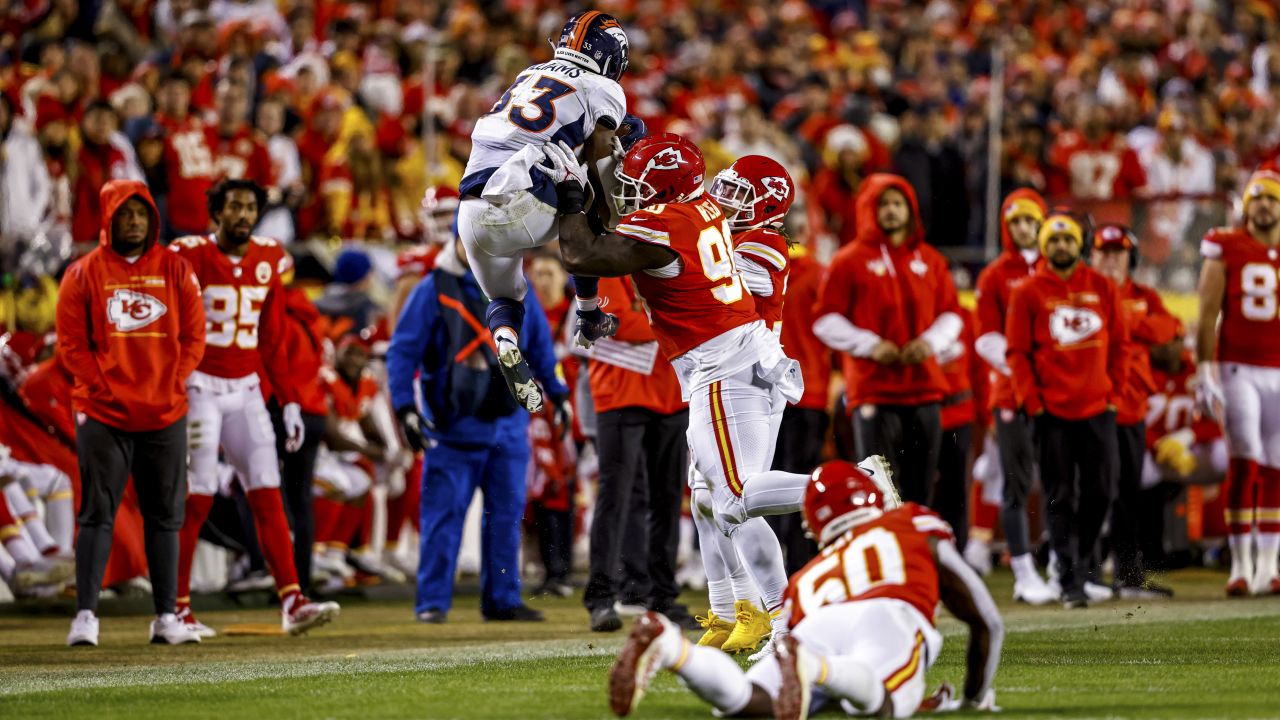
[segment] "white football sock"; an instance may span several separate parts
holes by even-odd
[[[713,613],[721,619],[732,622],[734,617],[734,597],[732,585],[727,578],[719,580],[708,580],[707,585],[710,608]]]
[[[68,497],[45,502],[47,528],[63,554],[70,554],[74,552],[73,543],[75,524],[73,499]]]
[[[6,549],[16,563],[21,566],[36,564],[42,557],[25,533],[20,532],[5,540],[4,544]]]
[[[743,502],[749,517],[784,514],[798,511],[802,508],[805,491],[809,482],[809,475],[779,471],[767,471],[751,475],[744,484]]]
[[[1043,581],[1036,568],[1034,559],[1030,553],[1011,557],[1011,568],[1015,576],[1015,581],[1021,583],[1033,583],[1037,584]]]
[[[9,584],[17,565],[13,558],[4,550],[0,547],[0,579]]]
[[[599,296],[586,298],[579,296],[576,299],[577,310],[584,312],[589,312],[595,310],[599,307]]]
[[[783,554],[777,538],[772,529],[763,518],[751,518],[736,526],[731,539],[754,584],[759,590],[765,606],[764,610],[771,613],[780,608],[787,583]],[[775,630],[779,618],[775,618]]]
[[[692,515],[699,540],[699,549],[706,577],[709,601],[712,612],[724,619],[732,619],[734,615],[732,589],[720,548],[719,541],[726,538],[719,530],[711,519],[704,516],[695,509]]]
[[[1228,545],[1232,556],[1230,580],[1240,579],[1252,580],[1254,567],[1252,547],[1252,536],[1248,534],[1231,534],[1228,539]]]
[[[734,549],[734,559],[738,564],[730,570],[729,577],[732,588],[734,600],[747,600],[758,606],[761,602],[761,595],[753,582],[745,565],[737,555],[736,549]]]
[[[1278,566],[1280,566],[1280,534],[1259,532],[1257,538],[1257,554],[1255,559],[1256,565],[1255,573],[1258,577],[1272,578],[1278,576]]]
[[[23,531],[41,555],[51,554],[59,550],[58,545],[38,517],[24,518]]]
[[[875,672],[865,664],[849,657],[834,656],[826,657],[813,653],[801,646],[801,660],[812,673],[811,678],[815,684],[821,686],[832,696],[848,700],[861,712],[870,713],[879,709],[884,702],[885,688]]]
[[[518,346],[518,335],[512,328],[504,326],[493,333],[495,342],[505,342]]]
[[[752,685],[740,667],[730,656],[716,648],[699,646],[684,641],[686,646],[683,661],[673,664],[669,669],[680,677],[692,692],[718,710],[722,716],[733,716],[747,706],[752,696]]]

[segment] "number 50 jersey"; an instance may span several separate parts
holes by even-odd
[[[622,218],[615,231],[618,235],[643,243],[662,246],[676,253],[677,259],[664,268],[636,273],[632,276],[638,293],[646,304],[659,346],[668,359],[674,359],[735,328],[759,320],[753,298],[744,283],[736,263],[729,228],[720,208],[712,198],[704,197],[690,202],[651,206]]]
[[[1244,228],[1218,228],[1210,231],[1202,240],[1201,253],[1206,259],[1219,260],[1224,264],[1226,284],[1222,305],[1222,321],[1218,331],[1217,360],[1266,367],[1280,367],[1280,249],[1267,247],[1255,239]]]

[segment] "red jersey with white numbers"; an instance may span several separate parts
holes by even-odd
[[[265,187],[274,186],[274,170],[269,152],[265,143],[246,126],[229,136],[223,137],[216,128],[210,127],[207,134],[207,141],[215,159],[216,174],[218,178],[250,179]]]
[[[292,259],[279,243],[273,239],[254,236],[244,246],[244,255],[237,260],[218,249],[215,235],[179,237],[168,247],[190,263],[201,286],[206,318],[206,349],[197,370],[211,376],[234,379],[244,377],[256,371],[261,361],[272,387],[283,403],[295,401],[296,390],[290,381],[284,323],[285,298],[280,276],[293,267]]]
[[[1225,267],[1226,284],[1222,307],[1222,318],[1218,333],[1217,360],[1269,367],[1280,367],[1280,248],[1270,248],[1255,239],[1243,228],[1218,228],[1210,231],[1202,240],[1201,251],[1204,258],[1222,261]]]
[[[171,226],[179,232],[204,233],[209,227],[206,194],[219,176],[215,155],[209,144],[209,133],[204,123],[193,116],[183,121],[169,121],[165,124],[168,134],[165,143],[164,157],[168,182],[167,211]]]
[[[634,273],[632,277],[636,290],[646,304],[660,348],[668,359],[673,359],[728,331],[759,319],[753,298],[743,282],[731,244],[731,234],[721,209],[712,198],[706,197],[692,202],[652,206],[624,217],[615,230],[617,234],[639,242],[665,247],[676,254],[676,260],[668,267]]]
[[[788,247],[786,237],[775,229],[759,228],[737,234],[733,238],[735,251],[739,256],[750,260],[769,272],[772,285],[772,293],[768,296],[754,295],[757,314],[775,334],[781,332],[783,305],[789,277]]]
[[[1159,440],[1170,433],[1187,428],[1192,429],[1197,443],[1210,442],[1222,436],[1222,429],[1220,425],[1200,413],[1194,391],[1198,380],[1196,364],[1190,352],[1183,352],[1181,370],[1175,374],[1168,374],[1158,369],[1151,369],[1155,390],[1149,399],[1145,423],[1147,448],[1152,449]]]
[[[789,624],[793,629],[805,616],[831,604],[873,599],[894,599],[910,604],[932,623],[939,598],[938,575],[929,538],[955,541],[951,528],[943,519],[928,509],[913,503],[906,503],[874,520],[854,527],[826,548],[790,579],[785,598],[790,610]]]

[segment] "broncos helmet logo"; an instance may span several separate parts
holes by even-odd
[[[776,176],[769,176],[761,178],[761,183],[767,192],[767,196],[775,198],[779,200],[785,200],[790,193],[790,188],[787,178]]]
[[[678,169],[679,165],[688,163],[679,149],[669,147],[661,150],[652,157],[648,162],[645,169],[646,173],[655,170],[674,170]]]

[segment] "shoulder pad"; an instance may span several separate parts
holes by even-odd
[[[209,244],[207,237],[199,235],[187,235],[175,239],[169,245],[169,249],[175,252],[179,252],[186,249],[192,249]]]

